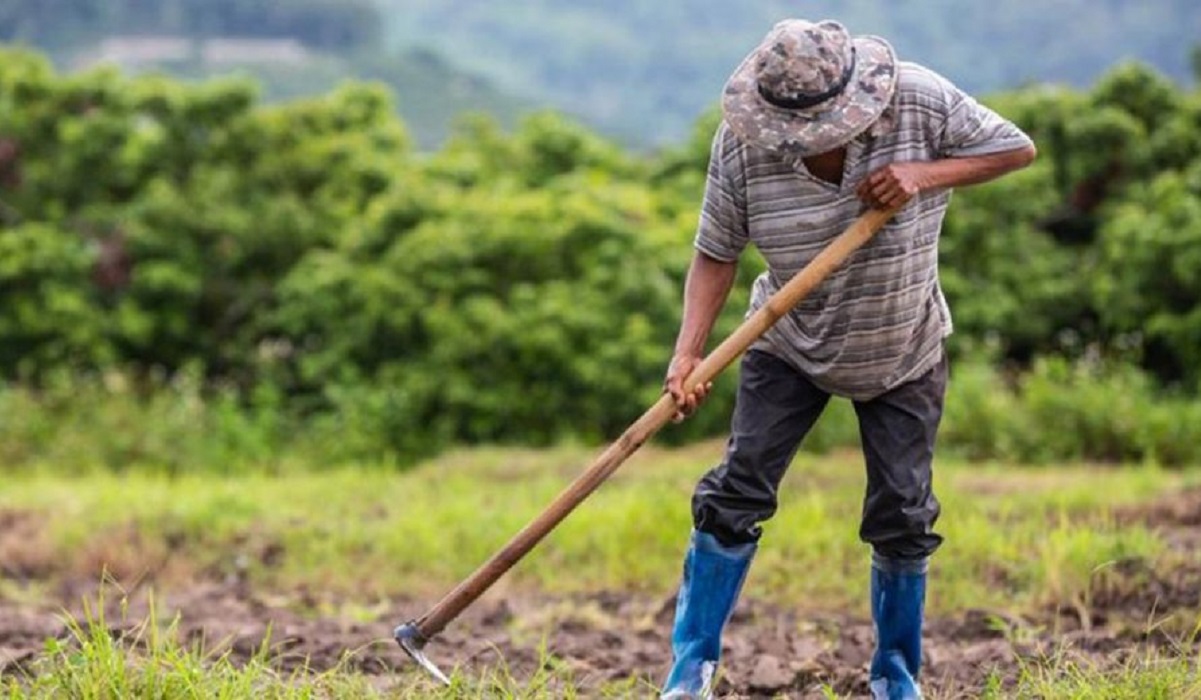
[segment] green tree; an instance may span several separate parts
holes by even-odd
[[[1201,389],[1201,283],[1196,272],[1201,269],[1201,163],[1195,163],[1188,173],[1165,172],[1147,184],[1136,187],[1129,198],[1115,207],[1113,214],[1102,229],[1101,273],[1095,277],[1096,306],[1107,329],[1142,348],[1144,364],[1163,380],[1187,383],[1190,389]]]

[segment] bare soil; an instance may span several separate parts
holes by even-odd
[[[1181,652],[1180,625],[1162,624],[1173,619],[1194,625],[1201,606],[1201,491],[1192,491],[1150,506],[1117,514],[1125,522],[1143,521],[1157,527],[1175,550],[1172,566],[1153,568],[1140,561],[1119,562],[1095,587],[1088,601],[1071,601],[1019,619],[979,609],[929,622],[925,637],[924,685],[931,698],[974,698],[989,679],[1012,685],[1022,664],[1069,653],[1099,668],[1118,667],[1149,650]],[[549,657],[571,669],[574,683],[584,691],[612,681],[642,679],[635,696],[651,697],[669,662],[669,637],[674,600],[612,592],[570,597],[493,591],[469,610],[426,649],[431,658],[447,669],[460,666],[473,672],[503,666],[515,679],[529,678]],[[155,592],[159,621],[179,617],[178,631],[183,641],[199,643],[240,663],[257,654],[268,637],[273,661],[281,670],[342,668],[368,674],[382,688],[411,684],[416,670],[390,638],[391,627],[425,611],[432,600],[399,600],[377,609],[352,608],[354,601],[317,601],[300,596],[272,598],[237,581],[202,581]],[[750,598],[741,602],[727,630],[719,695],[730,698],[821,697],[823,684],[844,695],[866,697],[866,670],[874,639],[870,621],[845,614],[804,615]],[[0,597],[0,674],[26,670],[50,637],[69,638],[63,612],[80,615],[82,598],[95,599],[99,589],[93,580],[58,581],[53,592],[37,603]],[[108,622],[117,632],[131,630],[147,616],[148,597],[145,589],[127,594],[127,621],[120,620],[115,592],[107,591]],[[0,541],[35,530],[26,516],[0,513]],[[36,576],[38,567],[18,572],[0,569],[0,580]]]

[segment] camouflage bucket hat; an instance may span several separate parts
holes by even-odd
[[[882,117],[893,96],[897,75],[896,55],[886,40],[871,36],[852,37],[841,23],[829,20],[814,23],[796,18],[778,22],[754,51],[741,64],[726,83],[723,98],[724,118],[731,129],[742,139],[752,145],[797,156],[809,156],[835,149],[868,130]]]

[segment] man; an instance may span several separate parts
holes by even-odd
[[[937,278],[937,243],[951,188],[983,182],[1030,164],[1036,152],[1028,136],[929,69],[897,60],[890,44],[877,37],[851,35],[836,21],[787,20],[777,24],[727,81],[723,97],[724,119],[714,138],[694,258],[686,282],[683,320],[664,386],[678,405],[677,421],[691,413],[710,389],[706,385],[686,394],[681,383],[701,360],[709,333],[734,281],[738,256],[749,242],[761,251],[769,269],[755,282],[751,309],[758,307],[866,209],[902,207],[888,225],[754,345],[743,359],[731,434],[723,461],[701,478],[692,500],[694,526],[685,561],[673,632],[673,663],[662,698],[708,697],[720,652],[721,634],[743,582],[765,521],[776,511],[778,485],[799,444],[834,394],[852,399],[857,413],[868,476],[859,537],[871,546],[871,606],[878,642],[870,667],[870,685],[874,698],[917,698],[927,560],[942,541],[933,529],[940,508],[931,488],[931,461],[948,376],[943,341],[951,330],[950,315]]]

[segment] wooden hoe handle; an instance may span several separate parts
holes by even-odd
[[[409,626],[421,645],[440,632],[522,558],[623,464],[625,460],[674,417],[677,407],[671,396],[666,393],[614,442],[541,513],[486,562],[448,594],[423,616]],[[869,209],[835,239],[705,358],[684,381],[685,391],[712,380],[864,244],[892,217],[896,210]]]

